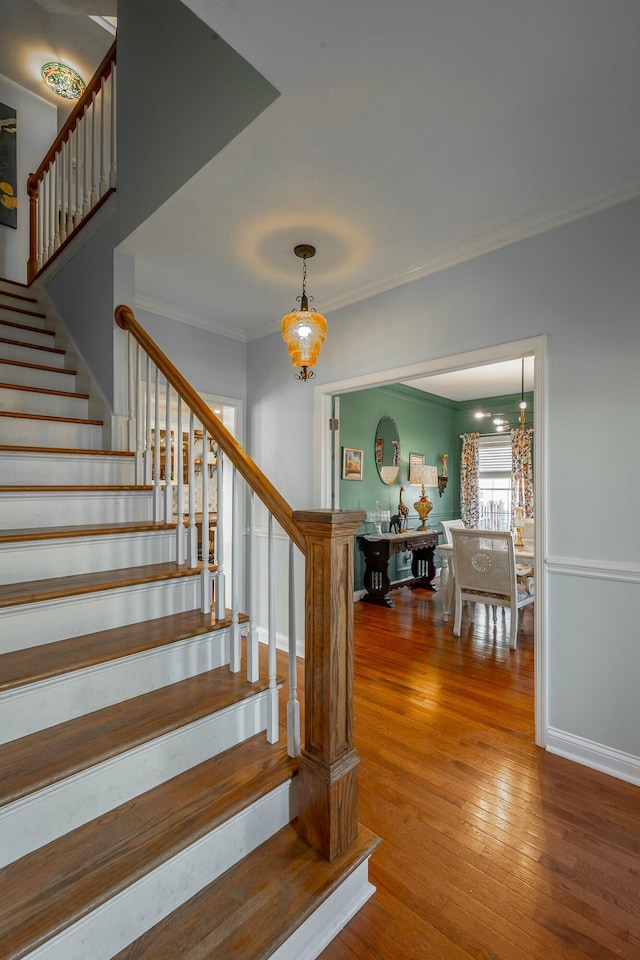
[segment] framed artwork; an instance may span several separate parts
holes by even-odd
[[[414,453],[409,453],[409,460],[408,481],[411,482],[411,478],[414,471],[414,467],[419,466],[425,466],[425,455]]]
[[[381,436],[375,439],[375,455],[376,463],[380,465],[383,461],[384,449],[384,440]]]
[[[363,449],[347,447],[343,447],[342,479],[347,480],[363,480]]]
[[[17,230],[17,207],[18,203],[16,133],[17,128],[16,117],[16,110],[0,102],[0,223]]]

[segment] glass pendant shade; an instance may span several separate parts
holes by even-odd
[[[41,69],[41,76],[47,86],[55,93],[67,99],[75,100],[80,98],[86,86],[83,80],[77,72],[70,67],[59,62],[50,62],[43,65]]]
[[[316,363],[327,332],[327,323],[325,317],[309,309],[309,304],[306,292],[306,259],[315,255],[315,248],[308,244],[299,244],[294,249],[295,255],[303,259],[303,283],[299,309],[292,311],[283,317],[281,323],[282,338],[287,344],[290,357],[294,366],[300,368],[297,378],[302,381],[315,376],[311,369]]]
[[[293,365],[301,368],[301,379],[307,379],[306,373],[316,364],[322,344],[326,338],[327,326],[326,319],[320,314],[310,311],[307,304],[303,303],[300,310],[293,311],[282,318],[281,328],[282,336],[287,344]]]

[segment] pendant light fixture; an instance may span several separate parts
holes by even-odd
[[[299,244],[294,247],[294,254],[303,260],[303,272],[302,295],[297,298],[300,302],[300,307],[284,316],[281,323],[281,334],[287,344],[293,365],[300,368],[300,372],[296,375],[297,379],[305,381],[313,377],[314,373],[311,369],[315,364],[319,355],[322,342],[325,340],[327,327],[326,320],[322,315],[309,309],[309,299],[315,299],[306,295],[306,261],[317,253],[314,246],[307,244]]]

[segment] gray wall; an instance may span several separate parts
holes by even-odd
[[[57,131],[57,113],[55,107],[0,74],[0,102],[16,109],[17,115],[18,224],[16,230],[0,225],[0,276],[22,283],[26,282],[27,261],[29,254],[29,203],[27,193],[27,178],[29,173],[35,172],[55,138]]]
[[[316,371],[318,384],[539,335],[548,334],[547,448],[547,569],[549,737],[567,740],[569,753],[579,754],[581,737],[609,753],[620,751],[620,762],[635,767],[640,779],[640,700],[636,688],[640,670],[640,632],[637,625],[640,594],[638,551],[640,528],[640,432],[638,428],[638,368],[640,361],[640,269],[640,201],[633,201],[493,252],[328,316],[328,334]],[[313,383],[296,382],[283,340],[277,333],[248,345],[248,436],[251,454],[296,508],[313,505],[314,438],[313,431]]]
[[[178,0],[118,0],[118,179],[115,209],[109,219],[87,243],[83,250],[47,284],[47,290],[109,403],[114,400],[113,330],[114,249],[142,222],[276,98],[278,92]],[[157,70],[163,62],[169,69]]]

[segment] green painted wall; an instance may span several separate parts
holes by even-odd
[[[342,448],[346,446],[363,450],[363,480],[339,480],[339,501],[341,509],[373,510],[378,500],[382,508],[397,514],[401,485],[404,486],[403,501],[409,508],[409,528],[417,528],[419,521],[413,505],[420,495],[420,487],[408,484],[409,453],[425,455],[425,463],[441,469],[440,455],[449,454],[448,468],[449,482],[441,498],[435,488],[426,491],[434,507],[428,518],[429,526],[438,529],[440,521],[460,517],[459,469],[461,445],[460,434],[467,432],[492,433],[495,429],[489,420],[475,420],[473,413],[480,408],[504,414],[514,426],[518,420],[520,394],[461,402],[455,402],[400,385],[346,393],[340,397],[340,440]],[[376,467],[374,443],[378,422],[382,416],[392,417],[397,425],[400,441],[400,469],[397,482],[391,485],[382,484]],[[393,581],[410,577],[410,554],[400,554],[391,560],[389,574]],[[355,590],[363,589],[364,565],[361,551],[355,550]],[[532,425],[533,395],[527,394],[527,426]],[[374,531],[373,523],[364,523],[358,530],[360,534]]]

